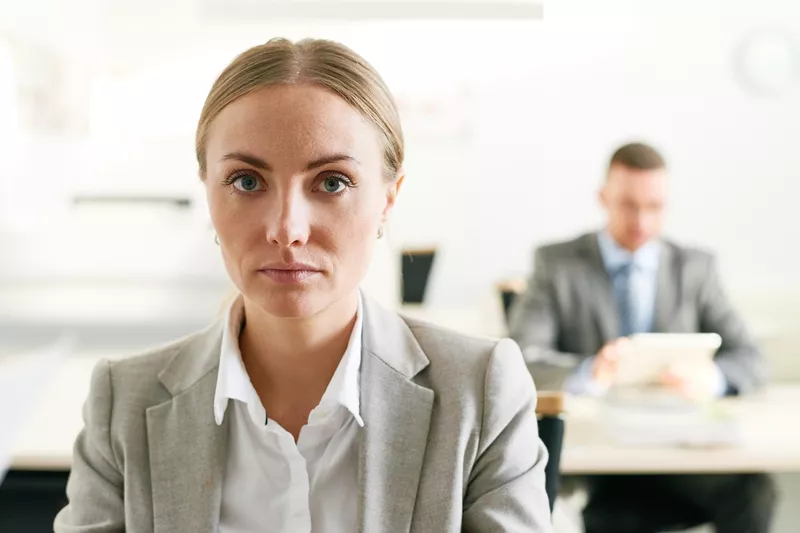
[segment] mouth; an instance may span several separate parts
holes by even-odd
[[[281,264],[269,265],[259,270],[260,274],[265,276],[274,282],[282,284],[296,284],[301,283],[321,273],[320,270],[311,265],[299,263]]]

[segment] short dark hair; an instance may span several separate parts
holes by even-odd
[[[630,143],[620,147],[613,154],[609,163],[609,168],[618,165],[637,170],[656,170],[665,168],[666,166],[664,159],[660,153],[654,148],[646,144],[645,143]]]

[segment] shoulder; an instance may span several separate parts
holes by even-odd
[[[156,405],[170,398],[171,396],[159,377],[162,372],[174,359],[182,354],[193,351],[193,347],[198,341],[209,333],[207,329],[156,347],[118,359],[104,359],[97,363],[93,372],[90,400],[99,394],[103,396],[108,395],[109,407],[117,413],[121,409],[139,411],[152,405]]]
[[[715,268],[716,256],[711,250],[701,247],[682,245],[668,239],[664,239],[663,242],[668,252],[679,257],[684,266],[688,268],[699,268],[705,270],[709,270]]]
[[[576,238],[565,241],[549,242],[538,247],[535,251],[535,256],[539,261],[552,262],[573,258],[577,256],[581,250],[591,245],[590,240],[596,238],[596,234],[592,233],[587,233]]]
[[[403,317],[409,328],[425,354],[434,363],[461,365],[470,364],[475,364],[482,360],[487,359],[499,341],[493,338],[468,335],[424,321]]]
[[[517,343],[507,338],[502,339],[469,335],[414,319],[405,319],[412,333],[430,362],[428,370],[433,389],[451,389],[462,395],[472,394],[483,397],[488,380],[501,379],[530,381],[532,388],[532,381]]]
[[[528,420],[535,427],[536,388],[517,344],[511,339],[484,338],[467,335],[436,326],[415,321],[409,321],[409,327],[431,363],[415,380],[419,384],[432,390],[435,396],[434,413],[442,422],[437,427],[440,432],[448,435],[479,436],[481,443],[492,442],[513,418]]]
[[[136,383],[145,383],[152,380],[156,380],[159,373],[175,356],[185,350],[192,342],[196,338],[203,333],[198,332],[190,335],[150,349],[108,362],[109,372],[121,386],[130,381],[132,385]]]

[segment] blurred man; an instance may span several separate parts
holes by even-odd
[[[527,292],[516,299],[510,315],[511,336],[520,344],[539,390],[562,390],[579,395],[602,395],[614,380],[616,362],[628,336],[643,332],[713,332],[722,336],[722,345],[713,363],[704,370],[690,372],[676,367],[662,375],[663,384],[696,398],[750,393],[765,381],[765,369],[760,353],[723,292],[712,255],[675,244],[661,237],[668,177],[663,157],[650,146],[634,142],[618,149],[612,156],[599,199],[608,216],[605,229],[562,243],[545,246],[535,251],[533,273]],[[587,533],[653,533],[708,522],[715,524],[717,533],[767,533],[776,497],[772,480],[764,474],[745,475],[637,476],[596,476],[588,480],[590,500],[584,512]]]

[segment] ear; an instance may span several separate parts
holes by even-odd
[[[600,189],[598,193],[598,198],[599,202],[604,208],[608,208],[608,197],[607,184],[604,184]]]
[[[404,168],[397,171],[396,177],[392,182],[388,184],[386,194],[386,204],[382,213],[382,219],[386,221],[395,205],[397,196],[403,183],[405,176]]]

